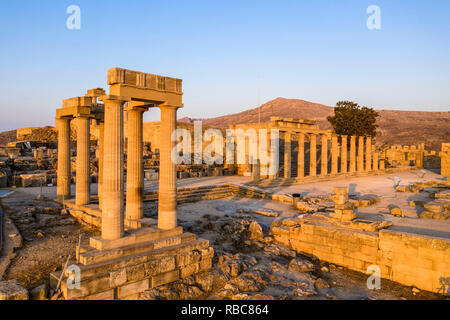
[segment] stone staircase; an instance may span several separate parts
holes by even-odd
[[[71,266],[65,270],[52,273],[50,282],[51,288],[56,288],[61,277],[60,287],[63,297],[68,300],[81,299],[110,300],[117,299],[136,299],[138,294],[148,289],[172,282],[199,272],[209,270],[212,265],[213,249],[210,245],[208,240],[196,238],[194,234],[183,231],[182,226],[169,230],[162,230],[154,226],[128,230],[125,236],[116,240],[105,240],[100,237],[91,237],[89,245],[77,246],[77,264]],[[77,277],[71,278],[70,270],[79,269],[79,287],[70,286]]]
[[[267,193],[262,190],[252,189],[245,186],[236,185],[232,184],[222,184],[220,185],[215,185],[203,186],[195,188],[186,188],[178,189],[177,196],[178,204],[201,201],[202,200],[210,200],[219,199],[231,196],[238,195],[244,197],[248,197],[267,198]],[[158,201],[158,191],[153,191],[145,194],[144,197],[144,201]]]

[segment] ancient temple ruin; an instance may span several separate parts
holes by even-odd
[[[61,281],[61,288],[65,299],[91,298],[96,299],[121,299],[148,289],[210,268],[213,251],[207,240],[199,239],[193,234],[185,232],[177,224],[177,195],[176,166],[170,158],[174,143],[170,137],[176,128],[177,109],[182,107],[182,80],[123,69],[113,68],[108,71],[109,95],[102,89],[89,90],[85,96],[64,100],[62,107],[56,111],[56,123],[58,130],[58,164],[57,199],[68,206],[84,209],[101,219],[101,236],[91,238],[89,246],[77,248],[77,259],[82,278],[80,288],[69,288],[66,281]],[[158,219],[144,219],[142,206],[144,173],[143,168],[143,113],[151,108],[159,108],[161,112],[161,134]],[[90,192],[89,149],[91,119],[99,124],[99,158],[98,201],[93,204]],[[75,120],[77,131],[76,187],[75,200],[71,199],[70,186],[70,120]],[[128,146],[126,195],[124,189],[124,110],[128,117]],[[55,283],[71,276],[66,269],[63,275],[59,271],[51,275]]]

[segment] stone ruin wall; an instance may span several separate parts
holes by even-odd
[[[444,143],[442,144],[441,161],[441,175],[446,176],[450,176],[450,143]]]
[[[382,230],[375,232],[367,232],[352,230],[345,228],[308,221],[303,223],[291,219],[271,228],[275,241],[299,253],[317,257],[322,260],[366,274],[368,266],[375,265],[380,267],[382,278],[391,280],[407,286],[412,286],[433,292],[440,292],[442,278],[450,277],[450,242],[446,239],[427,236],[417,235],[390,230]]]
[[[391,146],[387,149],[382,152],[386,160],[388,165],[392,167],[399,166],[414,166],[420,168],[422,168],[424,164],[424,158],[425,148],[424,143],[421,143],[417,145],[406,146],[396,145]]]

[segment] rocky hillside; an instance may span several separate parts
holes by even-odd
[[[401,111],[391,110],[377,110],[380,114],[378,121],[379,127],[376,139],[376,144],[384,144],[382,143],[409,145],[424,141],[427,150],[440,150],[442,142],[450,142],[450,112]],[[271,116],[288,117],[301,119],[316,120],[322,129],[328,129],[331,127],[325,117],[333,114],[333,107],[323,105],[302,100],[294,99],[277,98],[262,105],[258,108],[247,110],[239,113],[208,119],[199,119],[203,121],[203,124],[215,127],[227,127],[232,124],[251,123],[257,123],[260,116],[261,122],[269,122]],[[185,118],[178,120],[185,122],[192,122],[197,119]]]
[[[12,142],[16,140],[16,130],[12,130],[10,131],[1,132],[0,135],[0,146],[5,146],[10,142]]]

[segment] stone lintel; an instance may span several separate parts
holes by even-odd
[[[323,135],[321,134],[329,135],[329,133],[327,131],[318,129],[300,128],[295,128],[280,126],[273,126],[269,129],[277,129],[281,132],[288,132],[292,134],[304,133],[305,134],[310,134]]]
[[[88,117],[92,117],[91,112],[91,107],[89,106],[74,106],[70,107],[66,107],[62,108],[56,110],[56,117],[57,119],[66,118],[72,118],[82,116]]]
[[[183,107],[182,98],[182,93],[177,92],[165,91],[154,89],[142,88],[130,86],[123,84],[118,83],[110,86],[110,93],[114,95],[130,97],[130,100],[135,101],[139,101],[144,102],[148,104],[154,104],[159,105],[164,103],[175,106],[179,107]]]
[[[105,250],[117,248],[130,245],[154,240],[174,236],[179,235],[183,233],[182,227],[178,227],[173,229],[167,230],[163,230],[156,228],[148,227],[150,228],[134,229],[128,230],[126,235],[121,238],[112,240],[108,240],[104,239],[100,236],[90,238],[90,246],[98,250]]]
[[[105,95],[98,97],[100,101],[110,100],[114,100],[126,102],[131,100],[132,99],[128,96],[119,95],[111,94],[107,94],[109,95]]]
[[[146,89],[157,90],[165,92],[171,92],[175,93],[182,94],[182,79],[180,79],[164,76],[147,73],[125,69],[119,68],[112,68],[108,70],[107,81],[108,85],[112,85],[121,84],[131,87],[140,88],[146,90]]]
[[[270,121],[273,123],[277,123],[282,122],[289,123],[300,124],[317,125],[317,122],[314,120],[309,120],[292,118],[276,117],[270,117]]]
[[[63,108],[80,107],[91,107],[92,105],[92,99],[88,97],[73,97],[75,98],[64,99],[63,102],[62,106]]]

